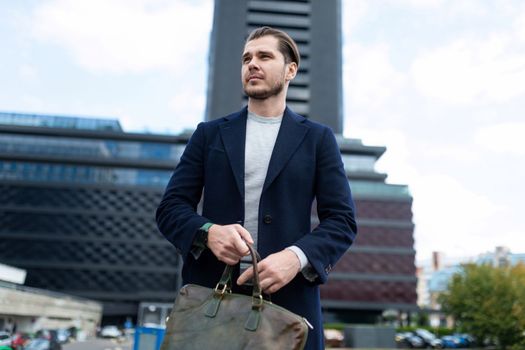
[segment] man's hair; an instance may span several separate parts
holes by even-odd
[[[266,36],[272,36],[278,39],[278,47],[279,51],[283,54],[286,63],[295,62],[299,68],[300,56],[297,44],[295,42],[286,32],[267,26],[263,26],[255,29],[251,32],[246,40],[246,43],[253,40]]]

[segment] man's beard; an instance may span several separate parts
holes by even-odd
[[[284,72],[283,74],[283,78],[278,80],[271,88],[262,90],[259,90],[256,88],[250,91],[245,85],[244,87],[244,93],[249,97],[253,99],[259,100],[263,100],[271,97],[280,94],[284,87]]]

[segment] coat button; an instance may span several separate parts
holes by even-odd
[[[269,215],[265,215],[264,218],[264,223],[266,224],[270,224],[272,221],[272,217]]]

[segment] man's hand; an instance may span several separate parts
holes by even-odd
[[[249,255],[249,249],[245,242],[245,241],[253,245],[253,240],[249,232],[245,228],[238,224],[224,225],[225,226],[214,224],[208,229],[208,239],[207,246],[219,260],[229,265],[235,265],[244,256]]]
[[[295,253],[288,248],[277,253],[268,256],[257,264],[259,275],[260,284],[263,291],[268,294],[274,293],[290,282],[297,274],[300,270],[300,263],[299,259]],[[253,266],[244,272],[237,280],[237,284],[240,285],[253,278]]]

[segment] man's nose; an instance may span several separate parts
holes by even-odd
[[[258,63],[256,59],[252,59],[252,61],[251,59],[248,65],[249,70],[252,70],[259,69],[259,67]]]

